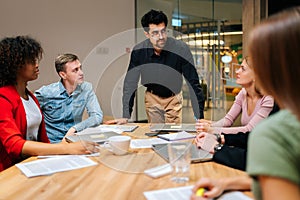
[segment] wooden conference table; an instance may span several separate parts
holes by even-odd
[[[202,177],[220,178],[238,176],[246,176],[245,172],[231,168],[212,162],[197,163],[191,165],[190,181],[184,184],[172,183],[169,175],[154,179],[144,174],[143,170],[167,163],[164,160],[150,149],[132,149],[130,154],[122,156],[116,156],[107,151],[102,149],[99,157],[93,157],[92,159],[99,163],[95,166],[70,171],[62,172],[47,176],[28,178],[15,166],[8,168],[0,173],[0,199],[23,199],[79,199],[132,199],[136,200],[141,199],[145,199],[143,192],[147,191],[192,185]],[[149,124],[138,124],[140,127],[133,132],[126,134],[136,138],[149,138],[143,134],[149,131]],[[37,157],[31,157],[23,162],[34,160]],[[252,196],[251,192],[246,192],[246,195]]]

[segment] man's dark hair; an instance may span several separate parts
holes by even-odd
[[[149,30],[149,25],[152,24],[159,25],[157,24],[164,23],[167,28],[168,21],[167,16],[161,11],[157,11],[152,9],[144,15],[141,20],[142,28],[143,26],[144,31],[148,32]]]
[[[26,64],[39,62],[42,58],[43,50],[39,42],[32,38],[28,36],[19,36],[15,37],[9,37],[3,38],[0,42],[0,87],[8,85],[16,85],[17,74],[18,70],[26,65]]]

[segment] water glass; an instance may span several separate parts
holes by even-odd
[[[188,142],[174,142],[168,144],[168,149],[169,161],[173,169],[172,175],[171,176],[171,180],[177,183],[184,183],[189,181],[190,172],[191,154],[191,147],[192,143]]]

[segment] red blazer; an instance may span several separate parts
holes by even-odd
[[[19,94],[14,86],[5,86],[0,88],[0,171],[1,171],[21,161],[22,159],[21,154],[23,146],[26,141],[27,127],[27,123],[25,110],[21,99]],[[42,115],[42,121],[39,128],[38,137],[38,141],[42,142],[49,143],[49,140],[47,136],[43,114]],[[28,91],[30,95],[39,107],[40,107],[37,99],[32,93]]]

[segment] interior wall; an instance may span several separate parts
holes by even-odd
[[[107,48],[96,49],[97,46],[112,36],[134,28],[135,24],[134,0],[112,0],[108,1],[98,0],[46,0],[42,1],[38,0],[28,0],[24,1],[14,0],[0,0],[0,37],[23,35],[29,35],[41,42],[43,48],[45,53],[40,65],[40,75],[38,79],[29,83],[29,89],[34,90],[38,89],[43,85],[58,81],[59,79],[54,68],[54,59],[58,54],[67,52],[77,54],[83,64],[85,62],[86,58],[95,48],[99,54],[107,54]],[[106,94],[110,92],[109,88],[112,88],[110,81],[105,82],[106,87],[102,87],[100,91],[97,88],[97,84],[93,84],[105,115],[111,115],[111,107],[110,103],[106,103],[111,101]],[[85,73],[85,80],[90,82],[97,83],[92,76],[94,68],[84,64],[83,69]],[[128,59],[120,59],[119,68],[123,71],[127,69]],[[98,59],[98,68],[105,68]],[[108,53],[113,54],[113,50]],[[109,75],[114,77],[114,74]],[[101,101],[105,102],[103,105]]]
[[[256,24],[260,23],[261,20],[266,17],[266,13],[267,13],[266,7],[268,0],[252,0],[254,1],[243,0],[243,55],[246,56],[248,55],[248,49],[247,51],[248,44],[248,40],[249,34],[251,30],[255,25]]]

